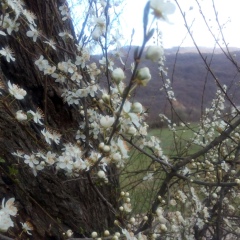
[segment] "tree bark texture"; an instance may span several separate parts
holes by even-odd
[[[27,94],[24,100],[11,102],[1,101],[0,110],[0,155],[1,159],[0,168],[0,198],[6,198],[15,197],[19,214],[14,218],[15,226],[9,230],[6,235],[15,239],[63,239],[62,233],[71,228],[77,238],[89,235],[92,230],[101,232],[105,229],[111,229],[115,217],[108,203],[115,207],[117,206],[118,182],[113,175],[109,184],[103,185],[99,184],[98,190],[106,199],[102,199],[92,181],[86,173],[81,173],[78,180],[68,179],[62,172],[56,172],[54,168],[38,172],[38,177],[34,177],[32,170],[21,160],[11,154],[17,150],[22,150],[27,153],[40,150],[48,152],[50,150],[41,135],[41,127],[29,123],[25,124],[15,120],[15,110],[36,110],[37,106],[45,112],[45,125],[60,132],[64,141],[73,140],[81,119],[76,109],[65,104],[61,98],[58,84],[49,77],[41,73],[33,63],[41,55],[50,57],[55,63],[72,58],[76,48],[74,42],[65,42],[57,33],[67,30],[74,36],[71,21],[62,22],[58,8],[64,2],[59,0],[28,0],[25,7],[37,16],[37,26],[44,36],[54,40],[61,49],[57,51],[45,48],[39,40],[35,43],[25,35],[29,29],[26,23],[19,31],[10,36],[0,38],[0,46],[5,48],[6,44],[14,50],[16,61],[8,64],[2,56],[1,61],[0,77],[6,88],[8,80],[26,90]],[[20,238],[21,228],[20,222],[29,221],[33,226],[32,237],[23,233]],[[50,148],[56,151],[61,150],[57,144]],[[41,53],[40,48],[46,49]],[[91,104],[90,98],[87,104]]]

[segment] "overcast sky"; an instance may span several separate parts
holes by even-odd
[[[224,35],[229,46],[234,47],[240,47],[240,0],[215,0],[216,8],[218,12],[218,17],[221,25],[225,24]],[[133,44],[140,45],[142,41],[142,20],[143,10],[147,0],[126,0],[126,6],[121,21],[126,38],[130,37],[133,27],[135,30],[135,35]],[[195,0],[177,0],[186,14],[186,17],[190,25],[194,19],[192,31],[198,45],[203,46],[210,47],[214,46],[214,42],[204,23]],[[165,48],[169,48],[180,45],[186,34],[186,29],[184,25],[183,19],[177,6],[176,7],[176,12],[172,15],[169,16],[171,24],[166,23],[162,21],[158,23],[163,34],[163,43]],[[201,4],[203,12],[209,24],[217,35],[219,33],[215,18],[214,11],[212,5],[212,0],[198,0]],[[193,46],[192,40],[187,36],[182,46]],[[189,10],[191,6],[192,10]]]

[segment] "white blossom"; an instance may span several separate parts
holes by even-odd
[[[32,12],[26,9],[22,10],[21,12],[25,17],[29,23],[31,27],[32,26],[36,26],[35,22],[34,22],[36,18],[36,15]]]
[[[34,168],[34,164],[35,165],[39,164],[39,161],[34,154],[29,155],[25,154],[24,157],[24,162],[30,166],[32,168]]]
[[[3,48],[0,50],[0,53],[1,55],[6,57],[7,62],[10,62],[10,60],[13,61],[15,61],[14,54],[11,48],[7,47]]]
[[[16,85],[15,84],[11,84],[10,80],[9,82],[8,80],[8,87],[9,93],[15,97],[16,99],[20,100],[24,99],[24,98],[26,95],[27,94],[25,90],[21,88],[20,88]]]
[[[44,114],[43,113],[41,109],[40,111],[39,107],[36,112],[34,112],[31,110],[30,110],[26,113],[30,113],[33,117],[33,119],[35,123],[39,123],[40,125],[44,125],[43,124],[40,120],[44,118]]]
[[[153,11],[153,14],[156,18],[161,19],[168,21],[168,19],[167,15],[172,14],[175,12],[175,5],[169,1],[161,0],[150,0],[150,6]]]
[[[52,49],[56,50],[55,44],[56,44],[54,40],[50,39],[49,41],[42,41],[45,43],[49,45]]]
[[[6,214],[2,211],[0,209],[0,232],[6,232],[9,228],[14,226],[14,224],[10,216],[11,215]]]
[[[101,116],[100,123],[103,128],[108,128],[112,126],[115,120],[115,118],[113,117],[107,116],[103,116],[102,118]]]
[[[47,68],[48,64],[49,66],[47,59],[46,61],[42,55],[39,57],[40,58],[36,60],[35,63],[38,67],[40,71],[42,71]]]
[[[22,224],[22,228],[24,232],[25,232],[29,235],[33,235],[28,231],[32,231],[33,229],[33,227],[31,223],[29,222],[24,222],[26,223],[19,222]]]
[[[3,198],[2,203],[2,207],[1,211],[3,211],[3,212],[12,216],[16,216],[17,212],[17,208],[14,205],[15,198],[12,198],[8,199],[6,203],[5,202],[5,198]]]
[[[37,38],[39,35],[39,31],[31,25],[30,26],[31,31],[30,29],[26,34],[28,37],[33,38],[33,41],[36,42]]]

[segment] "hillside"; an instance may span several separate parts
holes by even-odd
[[[165,51],[166,60],[165,65],[168,69],[168,78],[172,81],[172,85],[179,108],[184,118],[189,121],[196,120],[199,116],[201,112],[201,106],[210,106],[212,100],[215,95],[217,87],[214,79],[208,71],[201,58],[198,53],[185,48],[181,50],[177,56],[175,49],[170,49]],[[151,122],[158,118],[158,113],[162,112],[169,115],[169,106],[166,100],[165,93],[159,90],[162,85],[162,80],[159,75],[157,65],[145,60],[144,60],[142,64],[147,65],[150,69],[152,76],[152,80],[146,88],[140,88],[137,92],[136,99],[141,99],[145,106],[149,108],[149,114]],[[210,65],[213,72],[221,84],[226,84],[228,87],[228,92],[235,104],[240,105],[239,82],[240,78],[239,73],[237,70],[224,54],[218,51],[213,56],[209,49],[203,49],[203,53],[204,57]],[[236,60],[240,61],[240,51],[235,50],[231,53],[236,55]]]
[[[217,89],[215,80],[208,71],[202,59],[194,48],[181,48],[177,55],[177,48],[165,49],[165,56],[166,58],[165,65],[168,69],[168,78],[172,81],[172,85],[177,101],[175,104],[179,110],[180,115],[187,121],[193,121],[198,119],[201,113],[201,106],[205,107],[210,106],[211,102],[215,95]],[[170,117],[170,105],[169,105],[164,92],[159,90],[162,88],[162,79],[159,75],[158,64],[142,58],[140,65],[149,67],[152,77],[152,79],[146,87],[140,87],[136,89],[136,95],[132,93],[134,100],[138,100],[142,102],[146,108],[149,115],[148,121],[151,124],[159,121],[158,113],[164,113]],[[240,105],[239,83],[240,77],[236,67],[230,62],[220,49],[217,49],[213,55],[212,50],[207,48],[201,48],[201,51],[204,57],[210,65],[213,72],[221,84],[226,84],[228,87],[228,93],[231,97],[236,105]],[[132,47],[129,53],[129,58],[126,59],[128,48],[128,46],[122,50],[123,54],[123,61],[128,63],[125,65],[128,66],[134,61],[132,57],[135,47]],[[240,62],[240,49],[230,48],[231,54],[235,56],[236,61]],[[130,70],[126,70],[127,79],[130,79],[131,74]],[[119,63],[115,64],[122,68],[123,66],[119,61]],[[99,56],[95,56],[95,61],[99,61]]]

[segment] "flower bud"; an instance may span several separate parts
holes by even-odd
[[[112,157],[113,160],[118,162],[119,161],[120,161],[122,157],[120,153],[118,152],[117,152],[113,154]]]
[[[104,142],[101,142],[98,147],[100,148],[98,149],[103,149],[105,145]]]
[[[110,152],[111,148],[110,150],[110,146],[106,145],[103,147],[103,151],[106,153]]]
[[[104,128],[108,128],[112,126],[115,120],[114,117],[106,116],[102,116],[104,117],[101,117],[100,121],[100,125]]]
[[[109,102],[110,98],[111,97],[107,94],[105,92],[102,96],[102,100],[107,103]]]
[[[165,224],[160,224],[160,229],[165,232],[166,230],[167,232],[167,228]]]
[[[239,184],[240,186],[240,179],[235,179],[235,183]]]
[[[147,215],[146,217],[145,215],[143,218],[144,221],[147,221],[148,219]]]
[[[105,178],[106,176],[104,171],[100,170],[100,172],[99,170],[97,174],[99,178]]]
[[[212,197],[216,199],[218,196],[215,192],[214,194],[213,192]]]
[[[131,224],[135,223],[135,218],[133,217],[130,218],[130,223],[133,223]]]
[[[119,221],[118,220],[114,220],[114,224],[117,225],[119,225]]]
[[[107,230],[104,231],[104,236],[109,236],[110,234],[111,233]]]
[[[96,238],[98,234],[96,233],[98,232],[92,232],[91,234],[92,238]]]
[[[146,53],[146,59],[148,59],[154,62],[158,61],[164,54],[164,51],[162,47],[158,46],[149,46]]]
[[[134,102],[136,103],[133,103],[131,108],[132,112],[137,113],[141,113],[143,110],[142,104],[138,102]]]
[[[137,75],[135,80],[138,85],[146,86],[147,84],[151,79],[151,75],[148,67],[143,67],[145,68],[142,68],[137,71]]]
[[[71,237],[73,235],[73,231],[69,229],[69,231],[68,229],[66,233],[67,237]]]
[[[99,27],[96,27],[92,33],[92,38],[96,41],[98,41],[102,34],[102,33]]]
[[[16,112],[16,119],[19,121],[23,121],[27,120],[27,115],[21,110],[20,110]]]
[[[156,239],[157,238],[157,234],[153,233],[155,234],[152,234],[151,238],[152,236],[152,239]]]
[[[114,82],[118,84],[119,83],[123,80],[125,79],[125,75],[122,69],[121,68],[117,68],[113,70],[112,74],[112,78],[114,81]]]
[[[127,134],[131,135],[135,135],[137,131],[135,127],[134,126],[130,126],[127,131]]]

